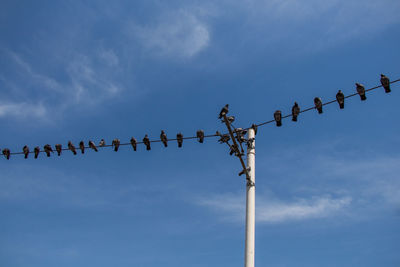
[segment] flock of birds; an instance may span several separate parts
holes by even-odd
[[[361,101],[365,101],[367,99],[366,95],[366,91],[365,86],[359,83],[355,83],[357,93],[360,97]],[[388,77],[381,73],[381,77],[380,81],[382,86],[385,90],[386,94],[391,92],[390,85],[390,81]],[[344,109],[345,96],[340,89],[336,95],[336,101],[338,102],[340,109]],[[319,114],[323,113],[323,105],[321,98],[315,96],[314,101],[314,105]],[[292,121],[297,121],[297,118],[300,113],[300,108],[297,102],[295,102],[292,108]],[[278,127],[282,126],[282,114],[280,110],[276,110],[274,114],[274,118]]]
[[[122,144],[119,139],[113,139],[111,145],[106,145],[104,138],[99,142],[98,146],[91,140],[88,143],[88,147],[85,146],[84,140],[79,143],[79,148],[83,155],[87,147],[97,152],[99,147],[113,147],[114,151],[118,151],[120,145],[131,145],[135,152],[138,144],[143,144],[146,146],[146,150],[151,150],[151,142],[162,142],[165,148],[168,146],[168,141],[176,140],[178,144],[178,147],[182,147],[184,139],[192,139],[197,138],[200,143],[203,143],[205,137],[220,136],[219,143],[227,143],[230,138],[228,134],[221,134],[217,131],[215,135],[205,136],[204,131],[202,130],[198,130],[195,137],[188,137],[184,138],[182,133],[178,133],[175,139],[168,139],[166,134],[162,129],[160,136],[160,140],[156,140],[150,141],[147,133],[141,142],[139,142],[133,137],[130,139],[130,143]],[[38,158],[40,152],[45,152],[48,158],[54,151],[50,144],[45,144],[42,151],[38,145],[32,152],[26,144],[23,148],[21,152],[11,153],[10,149],[4,148],[2,152],[6,159],[10,159],[11,154],[24,154],[25,158],[28,158],[29,154],[34,153],[34,159]],[[69,140],[67,148],[63,148],[61,144],[55,144],[55,150],[59,157],[63,150],[70,150],[75,155],[77,154],[77,150],[74,144]],[[380,82],[386,93],[391,92],[389,78],[383,74],[381,74]],[[366,89],[362,84],[356,83],[356,91],[362,101],[366,101]],[[246,141],[244,137],[248,129],[236,128],[234,131],[239,142],[242,143]],[[346,97],[340,89],[336,95],[336,101],[338,102],[340,109],[343,109]],[[323,105],[321,98],[315,96],[314,101],[314,107],[320,114],[323,113]],[[297,102],[295,102],[292,108],[292,121],[296,121],[301,111]],[[282,126],[282,112],[278,109],[274,114],[274,119],[278,127]],[[219,115],[220,119],[225,116],[228,112],[229,105],[227,104],[222,109]],[[231,150],[231,155],[240,153],[237,148]],[[235,120],[234,116],[227,117],[228,122],[231,123]],[[267,124],[263,123],[258,125],[253,124],[251,128],[257,129],[257,126]]]

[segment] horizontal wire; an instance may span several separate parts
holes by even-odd
[[[258,127],[260,126],[263,126],[267,124],[273,123],[275,122],[274,118],[273,120],[266,121],[258,124],[253,124]],[[308,111],[316,109],[315,105],[314,107],[310,107],[306,109],[300,110],[299,114],[300,113],[308,112]],[[379,85],[365,90],[365,92],[373,91],[374,90],[378,88],[383,87],[383,85]],[[336,99],[323,103],[322,106],[323,106],[331,104],[337,102],[337,100]],[[353,97],[358,95],[358,93],[354,93],[344,97],[344,98],[348,98]],[[289,115],[282,116],[282,119],[286,119],[287,118],[292,117],[292,114],[287,114]],[[400,81],[400,79],[396,79],[398,80],[391,81],[390,84],[396,83]],[[247,127],[249,128],[245,128],[245,130],[251,129],[253,127]]]
[[[257,124],[254,125],[257,126],[257,127],[276,122],[275,121],[274,119],[268,121]],[[302,110],[301,109],[299,113],[303,113],[312,110],[317,109],[314,107],[310,107]],[[383,87],[383,85],[379,85],[365,90],[365,92],[368,92],[374,90],[378,88]],[[182,140],[185,140],[196,139],[199,137],[195,136],[191,136],[189,137],[183,137]],[[332,100],[322,104],[322,106],[328,105],[337,102],[336,100]],[[213,134],[209,135],[205,135],[204,138],[208,138],[220,136],[219,134]],[[154,140],[149,140],[150,143],[154,143],[161,142],[163,141],[160,139],[156,139]],[[343,97],[345,98],[349,98],[358,95],[358,93],[354,93]],[[11,152],[10,155],[16,155],[25,154],[24,152]],[[98,148],[113,147],[112,143],[111,145],[95,146]],[[282,116],[282,120],[287,118],[292,117],[292,114],[286,114],[288,115]],[[128,143],[122,143],[118,145],[120,146],[125,146],[132,145],[130,142]],[[170,138],[172,139],[167,139],[167,141],[176,141],[179,139],[175,138]],[[392,84],[400,81],[400,79],[396,79],[398,80],[391,81],[390,84]],[[65,151],[70,150],[69,148],[62,148],[61,151]],[[85,145],[84,149],[91,149],[91,147]],[[136,142],[136,144],[144,144],[143,140],[140,142]],[[42,153],[47,151],[41,150],[40,149],[39,153]],[[36,153],[33,151],[29,151],[29,154]],[[252,127],[248,127],[243,130],[247,130],[251,128]]]
[[[199,138],[196,136],[191,136],[189,137],[185,137],[181,138],[184,140],[195,139]],[[204,138],[209,138],[218,136],[220,135],[215,134],[211,134],[209,135],[205,135]],[[97,145],[96,148],[102,148],[109,147],[113,147],[114,145],[110,144],[112,145],[105,145],[101,146]],[[161,142],[163,141],[159,139],[154,139],[156,140],[149,140],[150,143],[154,143]],[[24,152],[11,152],[10,155],[19,155],[24,154]],[[123,143],[119,144],[119,146],[123,146],[132,145],[130,142],[128,143]],[[167,139],[167,141],[176,141],[179,139],[175,138],[170,138],[172,139]],[[61,151],[66,151],[71,150],[68,148],[62,148]],[[139,142],[136,142],[136,144],[144,144],[143,140]],[[87,146],[85,146],[84,149],[91,149],[91,147]],[[45,150],[40,150],[39,153],[47,152]],[[33,154],[35,152],[33,151],[29,151],[29,154]],[[75,147],[76,150],[80,150],[80,147]]]

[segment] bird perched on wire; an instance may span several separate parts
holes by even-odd
[[[26,144],[23,148],[24,158],[27,159],[30,151],[29,152],[29,148]]]
[[[160,138],[162,142],[164,145],[164,147],[166,147],[169,145],[167,144],[168,140],[166,134],[162,129],[161,131]]]
[[[280,110],[276,110],[278,111],[275,111],[274,116],[274,118],[276,122],[276,126],[280,127],[281,125],[282,127],[282,115]]]
[[[345,96],[344,95],[340,89],[336,95],[336,99],[339,104],[340,108],[341,109],[345,108],[344,107]]]
[[[85,146],[84,141],[80,141],[79,146],[80,149],[82,154],[84,154],[85,148]]]
[[[138,150],[137,149],[137,141],[133,136],[130,140],[130,142],[134,151]]]
[[[5,156],[8,161],[10,158],[10,153],[11,153],[9,149],[7,148],[6,148],[2,150],[3,155]]]
[[[245,134],[247,133],[247,130],[243,130],[242,128],[236,128],[234,131],[235,134],[236,132],[236,139],[237,139],[239,143],[243,143],[247,141],[245,138]]]
[[[381,78],[380,81],[385,90],[386,93],[390,93],[391,92],[390,85],[390,81],[388,77],[387,77],[383,74],[381,74]]]
[[[76,149],[72,142],[70,140],[68,143],[68,149],[71,150],[74,155],[76,155],[77,154]]]
[[[183,134],[182,133],[178,133],[177,135],[177,139],[178,147],[182,147],[183,141]]]
[[[232,156],[234,153],[236,156],[240,155],[240,153],[237,145],[235,144],[234,144],[230,146],[230,150],[229,154]]]
[[[360,96],[360,99],[363,101],[367,99],[366,95],[365,94],[365,88],[362,84],[356,83],[356,88],[357,92]]]
[[[55,148],[57,152],[58,156],[60,156],[62,152],[62,145],[61,144],[57,144],[56,143]]]
[[[230,124],[234,122],[235,121],[235,117],[234,116],[231,116],[227,117],[228,124],[229,122]]]
[[[99,146],[102,147],[104,147],[106,144],[104,139],[101,139],[100,143],[99,141]]]
[[[53,151],[52,147],[48,144],[47,143],[44,147],[44,150],[48,158],[49,156],[50,158],[50,152],[53,153]]]
[[[229,134],[222,134],[224,135],[220,135],[220,139],[219,140],[218,139],[219,143],[223,144],[221,143],[228,143],[230,139],[230,138]]]
[[[314,100],[315,107],[318,111],[319,114],[323,113],[323,108],[322,101],[319,97],[315,97]]]
[[[229,104],[226,104],[222,109],[220,112],[219,116],[219,120],[220,119],[229,112]]]
[[[89,140],[88,144],[90,148],[94,150],[96,152],[98,152],[98,150],[94,142],[90,140]]]
[[[203,143],[204,141],[204,131],[202,130],[198,130],[196,134],[197,138],[199,143]]]
[[[297,118],[300,112],[300,108],[297,102],[295,102],[292,108],[292,121],[296,122],[297,120]]]
[[[147,149],[148,151],[151,150],[150,140],[149,139],[147,133],[143,139],[143,143],[144,143],[146,147],[146,151]]]
[[[40,146],[39,148],[38,146],[34,148],[34,158],[37,159],[40,152]]]
[[[120,140],[118,139],[114,139],[112,142],[112,146],[114,147],[114,151],[117,152],[119,148],[120,144]]]

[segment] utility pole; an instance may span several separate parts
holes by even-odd
[[[246,215],[245,250],[245,267],[255,267],[255,129],[251,128],[248,131],[247,161],[248,177],[246,184]]]

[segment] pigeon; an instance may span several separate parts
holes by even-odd
[[[68,144],[68,149],[70,149],[73,153],[75,156],[77,154],[75,146],[73,145],[71,141],[69,141]]]
[[[84,154],[85,148],[85,146],[84,141],[80,141],[79,146],[80,149],[82,154]]]
[[[222,109],[220,112],[219,116],[219,120],[220,119],[226,115],[229,111],[229,104],[226,104]]]
[[[60,156],[62,152],[62,145],[61,144],[57,144],[56,143],[55,148],[58,154],[58,156]]]
[[[102,147],[103,147],[107,144],[105,144],[105,140],[103,139],[101,139],[100,143],[99,141],[99,146]]]
[[[340,108],[340,109],[344,109],[344,105],[345,97],[341,90],[340,89],[336,95],[336,99],[339,104]]]
[[[254,131],[254,134],[257,135],[258,125],[254,124],[253,123],[251,127]]]
[[[244,137],[247,132],[247,130],[243,130],[242,128],[237,128],[233,131],[236,133],[236,138],[240,144],[241,143],[246,142],[246,141],[245,137]]]
[[[203,143],[204,141],[204,131],[202,130],[198,130],[196,134],[197,138],[199,143]]]
[[[323,113],[322,102],[322,101],[319,97],[315,97],[314,100],[315,107],[318,111],[319,114]]]
[[[94,142],[90,140],[89,140],[88,144],[91,149],[95,150],[95,152],[98,152],[98,150]]]
[[[5,156],[8,161],[10,158],[10,150],[7,148],[6,148],[2,150],[3,155]]]
[[[218,140],[220,144],[224,143],[228,143],[230,139],[230,138],[229,134],[223,134],[225,135],[220,135],[220,139]]]
[[[40,152],[40,146],[39,148],[38,146],[34,148],[34,158],[37,159]]]
[[[238,146],[235,144],[234,144],[230,146],[230,150],[229,154],[232,156],[233,154],[237,155],[241,154],[240,153],[238,149]]]
[[[177,139],[178,147],[182,147],[183,141],[183,137],[182,133],[178,133],[177,135]]]
[[[146,146],[146,150],[149,150],[147,151],[151,150],[150,140],[149,139],[147,133],[143,139],[143,142]]]
[[[228,124],[229,122],[230,124],[234,122],[235,121],[235,117],[234,116],[231,116],[227,117]]]
[[[130,140],[130,142],[134,150],[135,152],[137,148],[137,141],[133,136]]]
[[[386,93],[390,93],[391,92],[390,85],[390,81],[388,77],[387,77],[383,74],[381,74],[381,80],[380,78],[381,83],[384,88]]]
[[[281,125],[282,127],[282,115],[280,110],[276,110],[278,111],[275,111],[274,116],[275,122],[276,120],[276,126],[280,127]]]
[[[44,150],[48,158],[49,156],[50,158],[50,152],[54,153],[53,152],[53,150],[49,144],[47,144],[44,146]]]
[[[360,99],[363,101],[367,99],[366,95],[365,94],[365,88],[362,84],[356,83],[356,88],[357,92],[360,96]]]
[[[112,146],[114,147],[114,151],[117,152],[119,148],[120,144],[120,140],[118,139],[114,139],[112,142]]]
[[[28,158],[29,152],[30,154],[29,148],[26,144],[23,148],[23,152],[25,156],[24,157],[26,160]]]
[[[295,102],[292,108],[292,121],[296,122],[297,120],[297,118],[300,112],[300,108],[297,102]]]
[[[169,145],[167,144],[168,140],[167,137],[164,131],[162,129],[161,131],[160,138],[162,142],[164,145],[164,147],[166,147]]]

